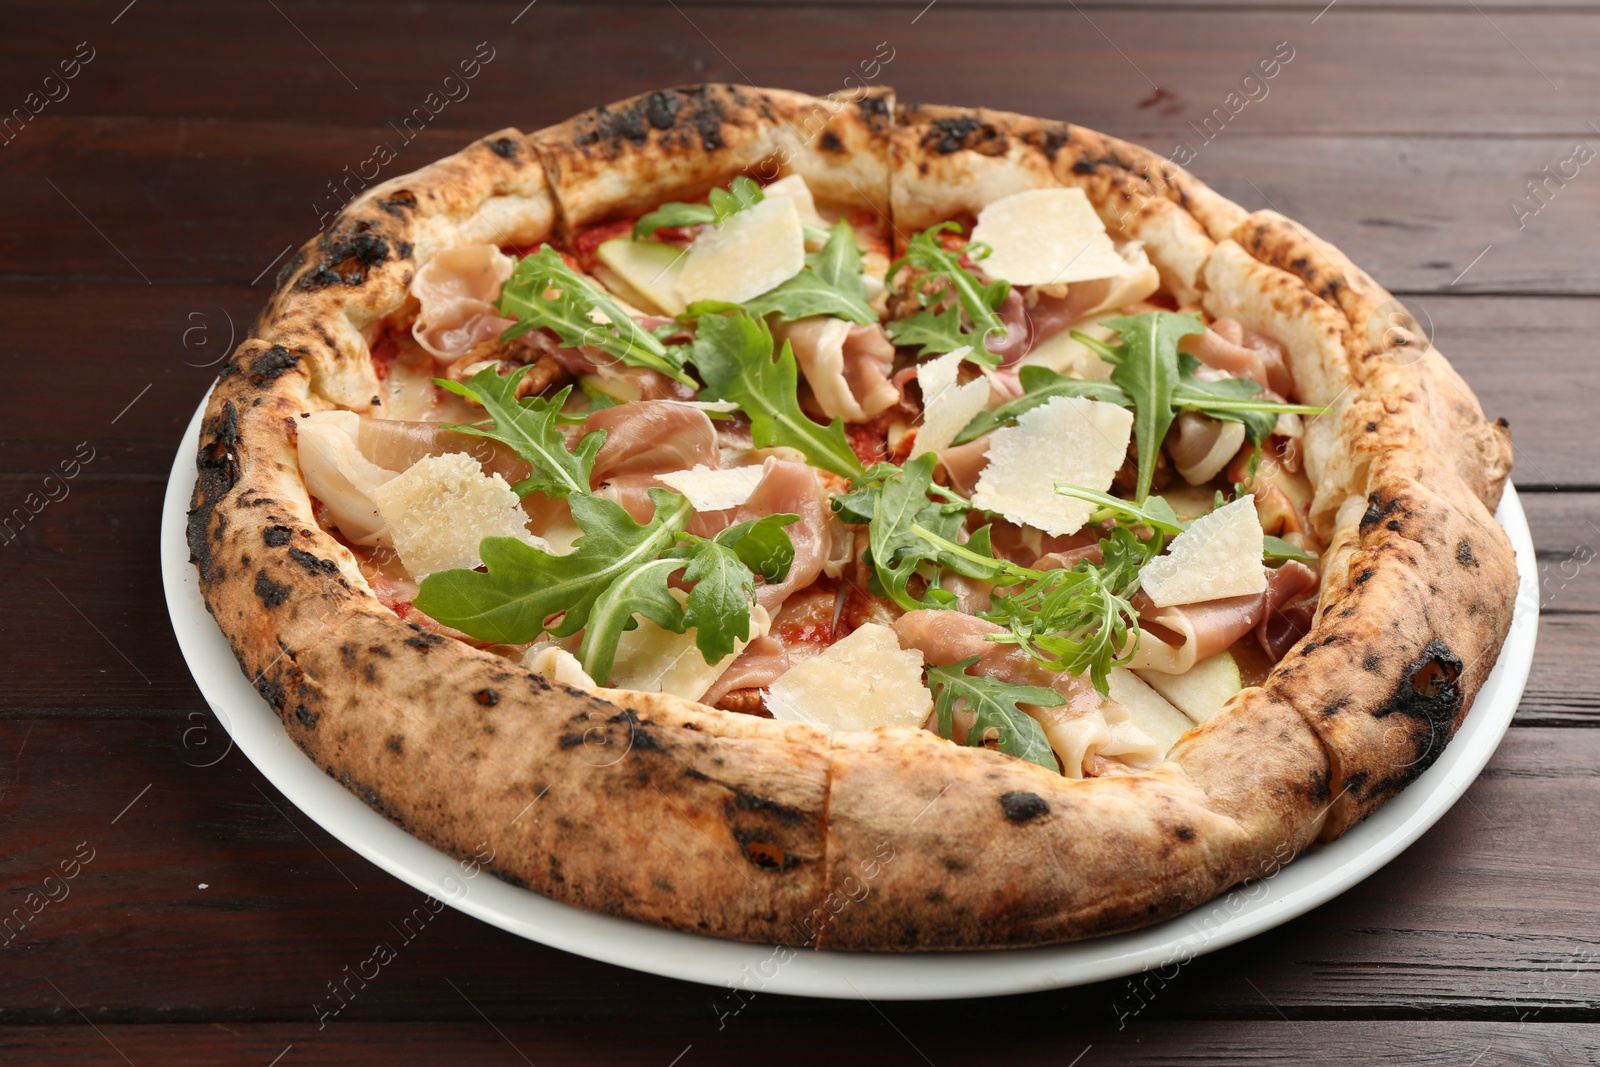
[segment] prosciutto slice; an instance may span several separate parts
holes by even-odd
[[[816,316],[775,325],[774,334],[778,344],[787,340],[819,406],[829,419],[838,417],[850,422],[864,422],[899,402],[901,394],[890,379],[896,349],[877,324],[854,324],[831,316]]]
[[[1131,601],[1140,614],[1141,636],[1130,668],[1183,674],[1198,661],[1230,648],[1234,643],[1262,626],[1269,626],[1273,641],[1286,650],[1305,630],[1285,643],[1285,637],[1299,625],[1292,618],[1274,621],[1279,609],[1304,593],[1314,595],[1318,585],[1317,573],[1299,562],[1291,561],[1268,573],[1268,585],[1263,593],[1156,609],[1142,591]]]
[[[1232,376],[1249,378],[1280,397],[1289,396],[1293,390],[1293,380],[1286,362],[1285,348],[1274,340],[1245,328],[1233,318],[1221,318],[1214,321],[1203,334],[1187,336],[1180,341],[1179,349],[1193,355],[1207,366]]]
[[[775,514],[792,513],[800,517],[786,528],[794,545],[794,558],[788,573],[782,582],[757,584],[756,599],[774,618],[789,594],[815,583],[831,554],[831,541],[834,531],[828,493],[818,472],[804,463],[775,457],[765,460],[763,477],[748,500],[737,507],[722,511],[697,513],[688,524],[689,532],[707,538],[734,524]]]
[[[1126,710],[1115,701],[1102,699],[1087,678],[1053,672],[1018,646],[987,641],[988,635],[1001,631],[995,624],[956,611],[924,609],[906,613],[892,624],[903,647],[920,649],[929,665],[946,666],[974,656],[980,657],[971,670],[1013,684],[1052,687],[1066,699],[1062,705],[1052,708],[1024,706],[1040,724],[1067,777],[1081,778],[1087,775],[1147,768],[1159,762],[1165,754],[1157,743],[1133,724]],[[970,717],[958,727],[970,728]]]
[[[762,636],[751,641],[701,698],[701,702],[714,706],[730,693],[742,689],[765,689],[790,668],[790,660],[784,645],[772,636]]]
[[[475,245],[438,252],[417,270],[410,290],[421,306],[413,328],[413,337],[442,364],[456,361],[481,342],[498,336],[515,321],[500,316],[493,305],[514,267],[513,260],[491,245]]]
[[[716,428],[704,411],[686,404],[663,401],[643,401],[599,409],[589,414],[583,423],[581,434],[603,429],[607,436],[597,455],[591,482],[597,486],[620,475],[669,473],[701,465],[717,469],[720,459]]]

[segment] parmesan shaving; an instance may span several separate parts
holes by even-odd
[[[798,274],[805,264],[803,227],[795,200],[787,197],[766,198],[700,235],[691,247],[678,279],[678,295],[686,305],[703,299],[744,303]]]
[[[980,213],[971,238],[992,248],[992,253],[979,264],[991,278],[1005,279],[1016,286],[1043,285],[1117,277],[1134,269],[1116,249],[1089,200],[1080,188],[1031,189],[993,201]]]
[[[902,649],[892,629],[877,623],[866,623],[817,655],[789,669],[774,682],[766,694],[767,708],[775,718],[819,724],[835,730],[863,730],[892,725],[921,726],[933,707],[932,695],[922,680],[923,657],[921,651]]]
[[[1262,558],[1265,538],[1252,497],[1246,496],[1197,519],[1170,543],[1166,554],[1147,563],[1140,572],[1140,586],[1158,608],[1261,593],[1268,585]]]
[[[916,373],[924,404],[923,422],[917,433],[910,459],[928,452],[937,452],[949,447],[962,429],[987,407],[990,391],[988,380],[980,377],[963,384],[957,384],[960,365],[972,349],[968,345],[918,365]]]
[[[701,464],[693,468],[658,475],[657,480],[686,497],[696,511],[720,511],[739,506],[749,499],[764,476],[764,466],[758,465],[713,469]]]
[[[424,457],[405,471],[370,491],[379,513],[388,526],[389,536],[402,564],[414,579],[452,568],[474,568],[480,565],[479,544],[484,537],[509,536],[542,548],[545,542],[526,531],[527,517],[516,494],[499,474],[484,474],[477,460],[464,452]]]
[[[977,507],[999,513],[1014,522],[1036,528],[1054,536],[1072,534],[1083,526],[1096,505],[1056,493],[1055,484],[1071,484],[1099,491],[1107,490],[1126,456],[1133,425],[1133,413],[1117,405],[1074,397],[1057,397],[1019,416],[1016,426],[996,430],[990,437],[987,460],[972,498]]]

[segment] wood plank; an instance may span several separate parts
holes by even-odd
[[[130,284],[221,281],[244,285],[258,279],[285,247],[313,236],[350,192],[336,198],[328,183],[361,183],[353,174],[381,143],[395,151],[395,160],[377,172],[384,179],[418,168],[519,117],[486,110],[479,124],[465,129],[429,129],[409,144],[385,126],[303,126],[292,123],[42,117],[8,151],[10,164],[0,176],[0,194],[16,207],[12,224],[0,236],[0,275],[101,278]],[[1198,175],[1251,210],[1275,207],[1329,239],[1396,292],[1600,294],[1600,264],[1591,251],[1600,238],[1600,184],[1572,159],[1576,141],[1600,146],[1598,136],[1491,138],[1426,134],[1382,137],[1310,136],[1265,130],[1248,110],[1208,142],[1203,128],[1157,129],[1142,121],[1112,127],[1126,136],[1172,155],[1180,141],[1195,153],[1190,166]],[[1526,184],[1547,166],[1554,175],[1534,198]],[[184,240],[173,240],[174,219],[183,219]]]
[[[61,896],[12,933],[0,984],[5,1020],[15,1024],[61,1022],[61,998],[41,979],[46,976],[100,1023],[280,1020],[314,1031],[319,1012],[334,1005],[327,988],[387,942],[397,958],[351,998],[335,1023],[425,1018],[479,1024],[478,1010],[499,1021],[614,1020],[622,1003],[632,1020],[691,1021],[712,1037],[725,992],[613,968],[522,941],[448,909],[404,934],[398,927],[425,899],[332,840],[285,800],[235,751],[205,768],[212,755],[184,742],[186,724],[162,717],[120,721],[0,720],[0,829],[9,845],[0,863],[0,914],[8,914],[84,841],[94,854]],[[1600,905],[1591,888],[1599,875],[1589,824],[1571,815],[1600,806],[1600,730],[1514,729],[1466,798],[1405,855],[1351,891],[1285,927],[1158,976],[1010,999],[1005,1016],[1102,1027],[1183,1018],[1327,1018],[1347,1014],[1415,1018],[1446,1011],[1461,1019],[1509,1020],[1537,1011],[1541,1022],[1600,1018]],[[878,1023],[871,1006],[757,996],[736,1024]],[[892,1007],[902,1026],[933,1026],[953,1014],[936,1003]],[[452,976],[473,1000],[470,1006],[441,986],[441,976]]]
[[[124,1062],[206,1067],[220,1062],[266,1064],[281,1054],[284,1067],[378,1063],[394,1067],[534,1063],[547,1067],[604,1063],[617,1067],[655,1067],[711,1063],[812,1064],[833,1059],[847,1048],[850,1063],[994,1064],[1001,1054],[1008,1067],[1066,1067],[1081,1051],[1083,1067],[1160,1064],[1169,1067],[1300,1067],[1307,1062],[1336,1067],[1402,1062],[1417,1067],[1463,1067],[1480,1055],[1484,1064],[1542,1066],[1593,1061],[1600,1044],[1594,1025],[1536,1022],[1252,1021],[1161,1023],[1116,1032],[1109,1026],[1058,1028],[1043,1020],[995,1022],[1004,1002],[955,1005],[945,1018],[906,1023],[900,1005],[881,1005],[883,1016],[785,1032],[781,1041],[749,1025],[720,1032],[685,1022],[604,1027],[568,1024],[530,1024],[492,1019],[463,1023],[339,1024],[319,1033],[291,1024],[87,1026],[63,1003],[60,1025],[0,1028],[0,1049],[41,1067]],[[442,997],[455,996],[441,981]]]
[[[733,80],[831,91],[886,41],[894,60],[874,75],[912,100],[982,104],[1067,118],[1105,129],[1182,128],[1184,118],[1209,112],[1280,41],[1291,42],[1296,54],[1251,122],[1274,132],[1582,133],[1600,78],[1588,55],[1598,26],[1594,10],[1497,11],[1493,17],[1467,7],[1373,11],[1343,4],[1317,19],[1317,5],[1174,8],[1160,12],[1104,9],[1091,18],[1067,5],[938,5],[925,13],[860,5],[540,4],[518,18],[522,4],[407,5],[290,3],[223,9],[197,2],[147,5],[107,27],[99,7],[81,2],[37,6],[15,13],[0,71],[0,99],[20,101],[87,34],[100,51],[56,109],[72,115],[325,119],[379,126],[413,111],[484,40],[495,54],[464,100],[442,109],[433,125],[483,130],[507,123],[545,124],[617,96],[690,81]],[[1419,42],[1427,42],[1428,77],[1418,77]],[[1157,83],[1173,95],[1146,108]],[[1462,92],[1467,85],[1493,86],[1494,92]]]

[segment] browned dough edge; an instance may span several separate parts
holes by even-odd
[[[1509,442],[1439,355],[1396,346],[1390,297],[1335,250],[1271,213],[1248,214],[1150,152],[1080,128],[996,112],[893,106],[887,90],[836,101],[736,86],[690,86],[625,100],[529,136],[510,129],[365,193],[285,265],[272,299],[221,375],[205,416],[188,538],[206,600],[247,675],[316,763],[409,832],[457,857],[485,857],[496,875],[566,903],[685,930],[792,946],[898,950],[1039,945],[1147,925],[1273,871],[1319,837],[1335,837],[1436,760],[1492,664],[1508,626],[1516,579],[1509,542],[1488,515],[1509,468]],[[531,244],[549,234],[775,166],[805,174],[822,199],[891,211],[902,235],[927,224],[916,213],[967,210],[930,199],[938,190],[1080,185],[1116,232],[1145,241],[1168,286],[1270,325],[1276,316],[1313,325],[1295,371],[1343,387],[1331,431],[1316,446],[1329,551],[1318,624],[1267,681],[1180,741],[1166,764],[1148,773],[1078,781],[909,729],[840,735],[647,694],[587,695],[401,621],[371,596],[350,554],[316,526],[296,462],[293,425],[299,412],[336,406],[380,413],[367,345],[383,318],[403,308],[415,264],[453,243]],[[1210,290],[1208,273],[1241,291]]]

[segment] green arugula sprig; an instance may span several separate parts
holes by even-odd
[[[787,341],[775,355],[773,335],[764,322],[739,308],[701,315],[690,357],[706,383],[700,399],[735,401],[750,419],[755,447],[787,446],[799,449],[813,465],[853,479],[864,475],[864,468],[845,438],[842,420],[836,418],[826,427],[812,420],[801,411],[797,397],[798,371],[795,358]]]
[[[936,582],[921,601],[908,592],[909,580],[925,562],[974,578],[989,578],[994,572],[989,526],[978,529],[964,546],[955,543],[971,504],[931,483],[937,457],[927,452],[900,467],[889,463],[878,464],[852,485],[852,492],[832,498],[831,507],[845,522],[869,526],[869,553],[875,576],[885,595],[906,610],[949,606],[937,593]],[[930,536],[956,546],[957,551],[941,548]],[[930,491],[944,495],[942,502],[930,499]]]
[[[958,701],[976,714],[968,734],[967,745],[975,747],[982,746],[991,730],[995,732],[1000,752],[1040,765],[1054,771],[1060,769],[1040,723],[1019,706],[1025,704],[1046,707],[1060,706],[1066,699],[1051,688],[1011,684],[988,676],[967,674],[968,669],[978,662],[979,657],[975,656],[954,664],[928,668],[928,683],[935,693],[938,733],[949,740],[953,736],[954,714]]]
[[[734,178],[727,189],[716,188],[710,191],[707,204],[673,202],[664,204],[639,219],[632,230],[634,239],[650,236],[657,229],[719,223],[764,199],[764,195],[759,185],[749,177],[741,175]]]
[[[1006,628],[990,640],[1018,645],[1050,669],[1075,675],[1088,673],[1099,694],[1108,695],[1107,677],[1112,667],[1129,664],[1137,648],[1140,633],[1137,612],[1130,601],[1137,591],[1140,567],[1160,553],[1165,539],[1159,534],[1143,540],[1127,527],[1118,527],[1100,542],[1103,560],[1099,565],[1083,559],[1071,568],[1055,568],[1027,581],[1013,592],[995,591],[990,610],[980,616]]]
[[[1132,406],[1131,400],[1120,386],[1107,382],[1070,378],[1043,366],[1023,365],[1018,372],[1024,394],[992,410],[981,412],[954,439],[954,444],[965,444],[1003,426],[1014,424],[1021,415],[1057,397],[1085,397],[1126,407]]]
[[[1185,531],[1191,523],[1181,520],[1169,503],[1160,495],[1152,495],[1141,505],[1080,486],[1059,484],[1054,487],[1058,494],[1077,498],[1099,505],[1088,520],[1096,524],[1110,518],[1122,525],[1147,527],[1165,536],[1174,536]],[[1268,534],[1264,538],[1263,561],[1314,561],[1318,556],[1301,549],[1284,539]],[[1215,508],[1227,502],[1219,491]]]
[[[633,320],[610,295],[567,265],[557,250],[547,244],[537,253],[520,259],[502,289],[496,306],[501,314],[518,320],[501,335],[505,341],[537,328],[549,328],[569,347],[590,346],[606,353],[628,365],[653,369],[693,388],[699,385],[683,370],[688,346],[668,345]],[[606,321],[598,323],[592,313],[599,312]]]
[[[968,358],[985,366],[998,367],[1001,359],[988,350],[986,343],[991,337],[1004,336],[1007,328],[996,312],[1011,290],[1009,282],[1001,280],[985,285],[959,263],[962,253],[977,261],[989,255],[989,247],[980,243],[968,243],[961,253],[945,250],[938,235],[946,231],[962,232],[959,224],[948,221],[912,236],[903,257],[890,265],[886,278],[891,286],[901,270],[912,267],[927,272],[918,278],[916,292],[921,311],[888,324],[889,337],[898,345],[919,345],[918,358],[951,351],[966,346],[972,350]],[[953,291],[957,302],[947,307],[946,296]],[[944,287],[927,285],[930,280],[944,280]]]
[[[486,537],[479,548],[486,570],[454,569],[426,576],[414,601],[420,611],[481,641],[522,644],[546,634],[560,639],[584,631],[579,656],[586,673],[603,685],[610,677],[621,634],[637,627],[636,614],[678,634],[695,626],[697,646],[710,663],[732,652],[736,640],[748,639],[754,587],[751,563],[763,566],[779,581],[787,572],[794,550],[782,526],[796,520],[794,515],[772,516],[731,527],[709,540],[684,533],[693,509],[686,498],[663,489],[648,491],[656,509],[649,523],[637,523],[620,504],[602,497],[578,494],[568,498],[574,520],[583,532],[569,553],[559,556],[510,537]],[[682,604],[669,592],[668,579],[679,571],[696,583]]]
[[[445,390],[481,403],[491,421],[486,425],[453,425],[449,429],[498,441],[511,447],[519,457],[530,462],[531,474],[511,487],[522,497],[536,490],[556,499],[588,493],[595,458],[606,437],[604,429],[586,434],[570,452],[564,436],[557,427],[562,420],[561,409],[571,391],[570,385],[549,397],[516,398],[517,388],[531,366],[523,366],[503,376],[491,365],[464,383],[436,377],[434,383]]]

